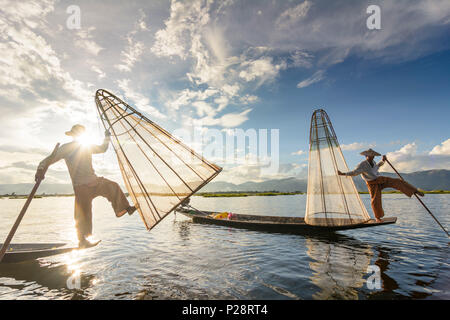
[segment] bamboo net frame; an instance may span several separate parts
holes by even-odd
[[[126,187],[133,202],[137,208],[148,231],[177,207],[182,202],[196,192],[219,174],[222,168],[208,161],[173,136],[154,122],[113,94],[103,89],[99,89],[96,93],[95,99],[99,115],[105,129],[110,131],[112,135],[112,144],[116,153],[119,165]]]
[[[352,178],[338,175],[336,171],[349,171],[331,122],[326,112],[322,109],[318,109],[313,114],[311,119],[309,160],[308,173],[307,204],[305,219],[306,223],[313,225],[326,226],[339,226],[363,223],[371,219],[360,197]]]

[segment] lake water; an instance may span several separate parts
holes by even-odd
[[[269,299],[450,299],[450,254],[448,238],[416,200],[397,194],[383,196],[386,216],[398,216],[398,224],[336,233],[334,236],[318,237],[267,233],[209,225],[195,224],[180,214],[171,214],[149,233],[137,214],[116,219],[107,201],[99,198],[94,201],[94,235],[103,241],[94,248],[17,264],[0,264],[0,299]],[[76,243],[73,218],[73,197],[33,199],[33,201],[15,237],[13,242],[63,242]],[[306,195],[289,196],[230,198],[209,198],[193,197],[192,204],[199,209],[263,215],[304,216]],[[0,230],[1,243],[6,236],[25,200],[1,199]],[[424,200],[445,227],[449,228],[450,195],[426,195]],[[373,274],[368,266],[380,267],[381,288],[369,288],[365,280]],[[76,279],[80,279],[80,289],[69,289],[66,282],[70,278],[69,284],[77,284]],[[368,195],[362,195],[366,207],[370,208]]]

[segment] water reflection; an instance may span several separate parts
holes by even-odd
[[[355,230],[332,236],[303,236],[260,232],[193,223],[187,218],[180,215],[167,217],[150,232],[146,232],[138,215],[112,220],[110,205],[106,200],[95,203],[94,226],[96,236],[104,240],[98,247],[81,251],[76,255],[60,255],[26,263],[0,265],[0,299],[122,299],[139,298],[162,299],[402,299],[419,298],[450,299],[450,249],[448,241],[414,202],[399,195],[386,195],[386,206],[399,217],[397,224],[379,228]],[[66,242],[73,231],[73,198],[47,198],[34,202],[15,237],[14,242]],[[206,210],[219,210],[253,214],[291,216],[298,216],[306,204],[306,196],[279,196],[224,199],[194,197],[193,206]],[[17,216],[16,200],[3,200],[0,233],[6,235],[12,222]],[[368,264],[380,267],[381,288],[374,290],[367,289],[366,280],[371,274],[366,273]],[[429,200],[446,213],[450,207],[450,197],[437,195]],[[80,273],[80,289],[67,289],[67,280],[76,272]],[[440,218],[446,226],[450,224],[450,215],[441,214]],[[364,201],[370,206],[370,198],[363,196]]]
[[[320,289],[311,296],[315,299],[359,299],[359,290],[366,284],[365,276],[372,257],[374,254],[371,246],[350,237],[340,235],[336,235],[327,239],[306,238],[306,242],[307,254],[312,260],[309,265],[312,271],[311,282]]]
[[[386,294],[390,294],[399,288],[397,281],[390,276],[388,274],[390,262],[390,253],[391,249],[381,247],[377,247],[377,258],[373,265],[377,265],[380,269],[381,283],[381,291],[375,292],[371,295],[371,298],[375,298],[380,297],[387,298]]]
[[[407,278],[410,276],[416,277],[415,286],[421,289],[419,290],[412,289],[408,294],[403,294],[399,284],[390,273],[390,263],[394,260],[393,256],[397,256],[401,254],[398,250],[382,247],[376,247],[377,256],[374,265],[376,265],[380,268],[381,284],[381,289],[375,291],[369,292],[367,298],[370,299],[423,299],[431,296],[433,290],[427,289],[432,287],[437,277],[433,272],[426,272],[426,274],[421,274],[419,271],[407,273],[406,271],[404,275],[398,275],[403,278]],[[419,280],[419,278],[424,278],[425,276],[428,280]]]
[[[95,276],[82,271],[82,267],[76,263],[79,261],[68,255],[68,260],[64,263],[55,263],[38,260],[34,260],[17,263],[6,263],[0,264],[0,299],[10,299],[19,298],[21,299],[41,297],[56,299],[60,298],[65,299],[85,299],[89,298],[87,290],[97,282]]]
[[[191,221],[187,220],[182,220],[178,221],[175,219],[174,218],[173,225],[173,231],[177,233],[179,233],[178,234],[182,240],[186,241],[190,239],[190,231]]]

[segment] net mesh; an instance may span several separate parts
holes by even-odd
[[[184,200],[210,181],[220,172],[221,168],[209,162],[187,146],[123,101],[106,90],[98,90],[95,98],[98,111],[104,127],[112,133],[112,142],[126,187],[133,202],[136,206],[147,228],[150,229],[180,204]]]
[[[305,219],[306,223],[311,225],[328,226],[339,226],[363,223],[370,220],[367,210],[361,200],[354,183],[352,177],[340,176],[337,173],[338,170],[346,172],[348,168],[341,150],[335,133],[329,118],[325,111],[321,109],[314,112],[311,121],[309,162],[307,196],[307,205]]]

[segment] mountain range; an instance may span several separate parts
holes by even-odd
[[[306,192],[307,188],[307,179],[287,178],[286,179],[268,180],[260,182],[247,182],[240,184],[236,184],[224,182],[212,182],[201,189],[201,192],[212,192],[259,191],[273,191],[286,192],[301,191]],[[401,173],[401,174],[405,180],[417,187],[424,190],[450,190],[450,170],[429,170],[425,171],[422,171],[410,173]],[[358,176],[353,178],[358,191],[367,191],[367,186],[361,177]],[[398,178],[397,174],[387,173],[382,173],[382,175],[391,177]]]
[[[306,192],[307,188],[307,179],[289,178],[281,179],[268,180],[260,182],[254,182],[250,181],[241,184],[237,184],[219,181],[215,182],[213,181],[201,189],[200,192],[226,192],[249,191],[273,191],[286,192],[301,191]],[[421,189],[426,190],[450,190],[450,170],[429,170],[410,173],[402,173],[402,175],[407,181]],[[71,184],[52,184],[43,182],[38,191],[38,194],[73,194],[73,189]],[[34,184],[0,184],[0,195],[15,193],[19,195],[28,194],[32,188]],[[353,178],[357,187],[358,191],[368,191],[365,183],[360,176]],[[384,176],[397,177],[395,174],[387,173],[383,173]]]

